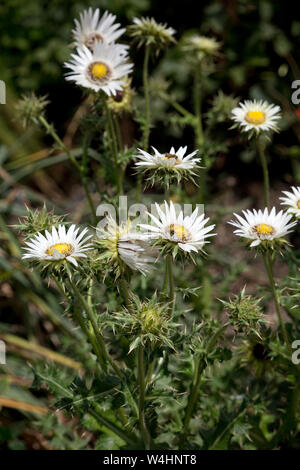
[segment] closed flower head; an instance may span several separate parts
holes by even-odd
[[[154,18],[143,17],[141,18],[134,18],[133,23],[129,28],[129,32],[132,37],[138,42],[138,46],[145,45],[154,45],[158,50],[166,46],[170,43],[175,43],[175,37],[174,39],[175,30],[165,24],[157,23]]]

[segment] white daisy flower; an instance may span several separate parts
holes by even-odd
[[[176,152],[174,147],[167,153],[161,154],[156,148],[152,147],[155,155],[151,155],[151,154],[141,149],[137,150],[141,153],[135,156],[139,161],[134,164],[138,167],[150,168],[164,168],[178,170],[192,170],[197,167],[198,164],[201,160],[201,158],[192,158],[197,154],[197,150],[185,156],[184,156],[187,150],[187,146],[184,147],[180,147]]]
[[[264,240],[272,241],[283,237],[294,230],[290,230],[298,223],[296,221],[290,222],[292,218],[292,215],[282,211],[276,214],[276,210],[274,206],[270,212],[266,207],[264,211],[252,209],[254,210],[243,211],[244,218],[237,214],[234,214],[237,220],[232,220],[228,223],[238,228],[234,233],[239,236],[249,239],[254,241],[250,245],[251,248],[257,246]]]
[[[100,11],[98,8],[93,12],[92,7],[87,10],[84,10],[80,15],[80,22],[76,19],[74,20],[76,28],[72,30],[73,35],[76,46],[79,47],[85,46],[93,51],[96,43],[102,41],[107,45],[114,42],[125,32],[125,28],[120,28],[120,23],[114,23],[116,19],[116,16],[106,11],[105,11],[100,20]],[[129,47],[130,46],[121,45],[125,54]]]
[[[285,205],[288,206],[287,212],[294,214],[296,217],[300,217],[300,187],[291,187],[291,188],[293,192],[283,191],[283,193],[287,197],[283,197],[279,198],[282,202],[281,201],[281,205]]]
[[[33,259],[43,261],[59,261],[64,259],[78,266],[76,258],[86,257],[85,252],[91,249],[91,244],[86,242],[93,236],[91,235],[85,236],[88,231],[86,227],[79,235],[79,227],[73,224],[67,231],[65,225],[59,225],[57,229],[53,226],[50,234],[46,229],[44,236],[39,232],[32,238],[29,241],[25,242],[28,247],[23,249],[28,252],[21,257],[24,259]]]
[[[105,228],[101,229],[97,229],[97,236],[99,240],[99,244],[104,248],[104,258],[107,259],[108,263],[113,263],[114,267],[117,268],[120,260],[133,270],[138,271],[145,275],[152,269],[152,265],[155,261],[153,249],[145,240],[141,233],[133,232],[130,221],[122,225],[118,226],[115,220],[111,217],[107,217],[105,220]]]
[[[120,51],[119,45],[115,44],[106,45],[104,42],[97,42],[92,53],[85,45],[77,49],[77,54],[72,54],[73,60],[64,64],[64,65],[72,70],[66,74],[66,80],[73,81],[78,85],[92,89],[97,92],[102,89],[108,95],[116,95],[117,91],[121,91],[126,82],[125,76],[132,71],[133,64],[127,63],[126,58]]]
[[[239,124],[243,131],[249,131],[253,130],[258,133],[261,131],[267,131],[272,130],[277,131],[277,121],[281,118],[280,111],[281,111],[280,107],[261,100],[260,101],[256,100],[253,101],[247,100],[243,103],[240,103],[238,107],[234,108],[232,111],[232,118],[235,122]]]
[[[177,216],[174,205],[172,201],[168,205],[167,201],[164,201],[164,210],[162,210],[158,204],[155,204],[158,215],[158,217],[148,213],[153,223],[152,225],[144,224],[139,224],[142,228],[151,232],[145,233],[145,237],[152,239],[160,239],[177,244],[184,251],[188,253],[192,251],[197,252],[203,247],[205,243],[209,243],[205,238],[217,235],[208,233],[216,226],[214,225],[205,226],[209,219],[204,214],[198,215],[198,208],[196,208],[190,216],[185,216],[181,210]]]

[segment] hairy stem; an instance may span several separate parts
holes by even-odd
[[[108,128],[110,136],[111,143],[113,155],[115,170],[115,179],[117,186],[118,194],[122,194],[123,192],[122,181],[122,174],[120,167],[118,163],[118,138],[115,130],[112,113],[106,101],[105,102],[105,106],[108,123]]]
[[[128,433],[128,431],[125,432],[119,428],[116,424],[106,418],[103,417],[99,412],[96,404],[96,411],[92,409],[88,413],[93,416],[98,422],[106,427],[112,431],[128,444],[132,446],[136,444],[136,440],[135,436],[130,436],[132,435]]]
[[[279,299],[275,284],[273,272],[272,262],[269,253],[265,254],[263,254],[263,258],[271,289],[273,298],[275,305],[280,325],[284,339],[285,342],[290,355],[292,355],[292,350],[291,346],[283,318],[281,312],[280,302]]]
[[[262,140],[259,137],[257,140],[257,147],[263,172],[264,184],[264,201],[265,207],[269,208],[269,176],[267,163],[265,153],[265,147]]]
[[[88,303],[82,295],[76,285],[69,276],[69,281],[72,288],[75,294],[80,301],[88,316],[92,326],[98,344],[101,350],[102,354],[106,361],[110,363],[111,366],[116,373],[120,378],[123,378],[123,375],[119,368],[115,363],[108,353],[106,349],[104,341],[101,333],[96,321],[93,309]]]
[[[173,276],[172,257],[169,253],[166,260],[168,273],[169,285],[169,295],[170,309],[170,313],[172,314],[174,309],[175,301],[174,279]]]
[[[184,424],[182,435],[182,440],[185,439],[185,435],[189,425],[197,398],[198,396],[201,379],[201,375],[207,365],[205,359],[202,354],[201,356],[197,358],[195,365],[193,380],[191,388],[187,405],[183,424]],[[206,354],[209,354],[216,343],[221,334],[227,329],[228,322],[220,327],[210,339],[207,345],[206,350]]]
[[[138,350],[138,372],[139,394],[139,402],[138,406],[139,412],[139,419],[140,429],[146,450],[150,449],[151,438],[145,421],[144,411],[145,395],[145,381],[144,358],[144,350],[142,345],[139,345]]]
[[[97,342],[96,340],[95,342],[95,336],[89,329],[86,324],[84,319],[80,313],[76,305],[75,304],[73,312],[74,316],[80,327],[82,331],[88,339],[92,347],[102,369],[105,370],[106,368],[105,362],[104,362],[102,353]],[[68,301],[70,300],[67,295],[63,287],[59,281],[56,277],[57,276],[53,276],[53,278],[60,291],[62,292]]]

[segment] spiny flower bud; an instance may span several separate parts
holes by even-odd
[[[211,126],[222,122],[226,122],[230,116],[232,109],[237,106],[238,102],[239,102],[239,98],[235,98],[231,95],[226,95],[220,90],[217,95],[212,99],[212,105],[207,114],[208,122]]]
[[[129,306],[121,311],[109,316],[106,323],[111,325],[115,331],[119,331],[123,336],[125,332],[132,340],[130,345],[129,352],[135,349],[140,345],[147,346],[152,346],[162,344],[174,349],[171,338],[176,331],[177,324],[173,323],[169,315],[169,305],[165,303],[158,303],[157,295],[155,294],[150,300],[140,301],[138,297],[133,295]]]
[[[16,108],[17,114],[18,112],[18,117],[21,121],[24,127],[26,127],[31,123],[38,124],[39,118],[44,115],[45,108],[49,103],[46,96],[37,97],[33,92],[28,95],[23,95],[21,100],[17,103]]]
[[[44,203],[43,209],[31,209],[26,206],[27,215],[20,218],[19,223],[14,226],[17,229],[22,233],[25,239],[27,239],[39,232],[47,230],[49,231],[53,226],[57,226],[63,223],[65,216],[59,216],[53,213],[55,211],[49,211]]]
[[[167,24],[157,23],[155,19],[147,17],[139,18],[134,18],[134,24],[129,27],[129,34],[134,40],[138,42],[138,47],[145,45],[154,45],[157,50],[161,49],[167,46],[168,44],[177,42],[174,37],[173,37],[176,31],[172,28],[167,26]]]
[[[240,294],[234,296],[234,298],[229,300],[229,302],[221,301],[225,307],[228,313],[229,321],[237,332],[247,331],[251,330],[254,334],[260,337],[259,333],[261,324],[265,322],[264,316],[260,303],[261,299],[255,299],[253,296],[245,294],[245,288],[243,288]]]

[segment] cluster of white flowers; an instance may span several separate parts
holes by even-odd
[[[111,218],[107,220],[107,229],[102,238],[106,240],[103,245],[108,253],[107,259],[112,262],[121,262],[133,269],[145,274],[149,272],[150,267],[155,261],[150,243],[153,239],[158,244],[176,247],[186,253],[199,252],[215,233],[211,233],[215,226],[207,224],[209,220],[204,214],[198,214],[198,208],[189,216],[184,216],[182,209],[178,212],[172,202],[165,201],[162,208],[156,203],[157,217],[149,213],[152,224],[140,224],[139,232],[132,231],[129,223],[119,227]],[[107,95],[114,95],[124,87],[127,74],[132,71],[133,65],[128,62],[128,46],[114,42],[126,31],[116,21],[116,16],[105,11],[101,18],[99,8],[94,11],[90,8],[80,13],[80,20],[75,20],[75,28],[73,32],[74,42],[77,48],[76,54],[72,54],[72,60],[64,65],[71,70],[65,78],[97,92],[102,89]],[[281,198],[283,204],[289,207],[287,212],[281,211],[277,213],[275,208],[261,210],[243,211],[243,217],[237,214],[229,223],[237,228],[234,233],[251,241],[250,247],[258,246],[265,241],[269,242],[280,239],[291,232],[297,222],[292,220],[293,216],[300,217],[300,187],[292,187],[292,192],[284,192],[285,197]],[[23,258],[60,262],[65,259],[77,266],[76,258],[85,257],[85,252],[92,249],[93,244],[87,242],[91,235],[85,237],[87,229],[78,234],[79,230],[73,224],[67,232],[61,224],[57,230],[53,226],[51,235],[47,230],[44,234],[39,233],[27,243],[26,253]],[[161,153],[152,146],[154,154],[138,148],[135,165],[138,169],[168,172],[171,175],[188,173],[195,175],[194,171],[199,165],[201,158],[196,156],[197,150],[186,155],[187,145],[176,150],[173,146],[169,152]],[[232,110],[232,118],[237,126],[243,131],[256,134],[277,129],[277,122],[280,118],[280,108],[264,101],[246,101]],[[154,37],[158,36],[164,40],[172,38],[174,31],[147,19],[135,20],[132,32],[133,37],[139,36],[146,31]],[[201,38],[194,38],[195,45],[216,50],[220,46],[215,41]]]
[[[122,226],[118,226],[114,220],[110,217],[106,219],[107,225],[97,236],[107,253],[106,258],[107,262],[116,264],[120,261],[133,270],[138,271],[144,274],[148,273],[156,260],[150,241],[157,240],[163,245],[168,244],[179,247],[184,253],[199,252],[208,241],[207,238],[216,234],[209,233],[214,229],[214,225],[206,225],[209,220],[204,214],[198,214],[198,208],[189,216],[184,216],[183,211],[176,212],[174,203],[165,201],[163,210],[156,204],[158,218],[148,212],[153,224],[140,224],[141,231],[137,232],[131,229],[129,222]],[[52,236],[47,230],[44,235],[39,233],[27,242],[28,248],[24,249],[28,252],[22,257],[40,261],[54,262],[69,261],[77,266],[76,258],[85,257],[85,252],[93,248],[93,243],[86,243],[92,234],[83,239],[87,232],[86,228],[78,235],[79,228],[72,225],[67,233],[64,226],[59,226],[57,231],[55,227],[52,228]]]
[[[114,42],[124,33],[125,29],[119,28],[120,24],[115,22],[116,16],[105,11],[101,19],[99,8],[94,11],[90,8],[80,15],[80,21],[75,20],[76,27],[73,31],[74,41],[77,48],[77,53],[71,55],[72,59],[64,65],[71,70],[66,75],[66,79],[86,88],[96,91],[103,90],[108,96],[114,95],[123,88],[126,83],[126,76],[133,70],[133,64],[128,62],[128,46]]]

